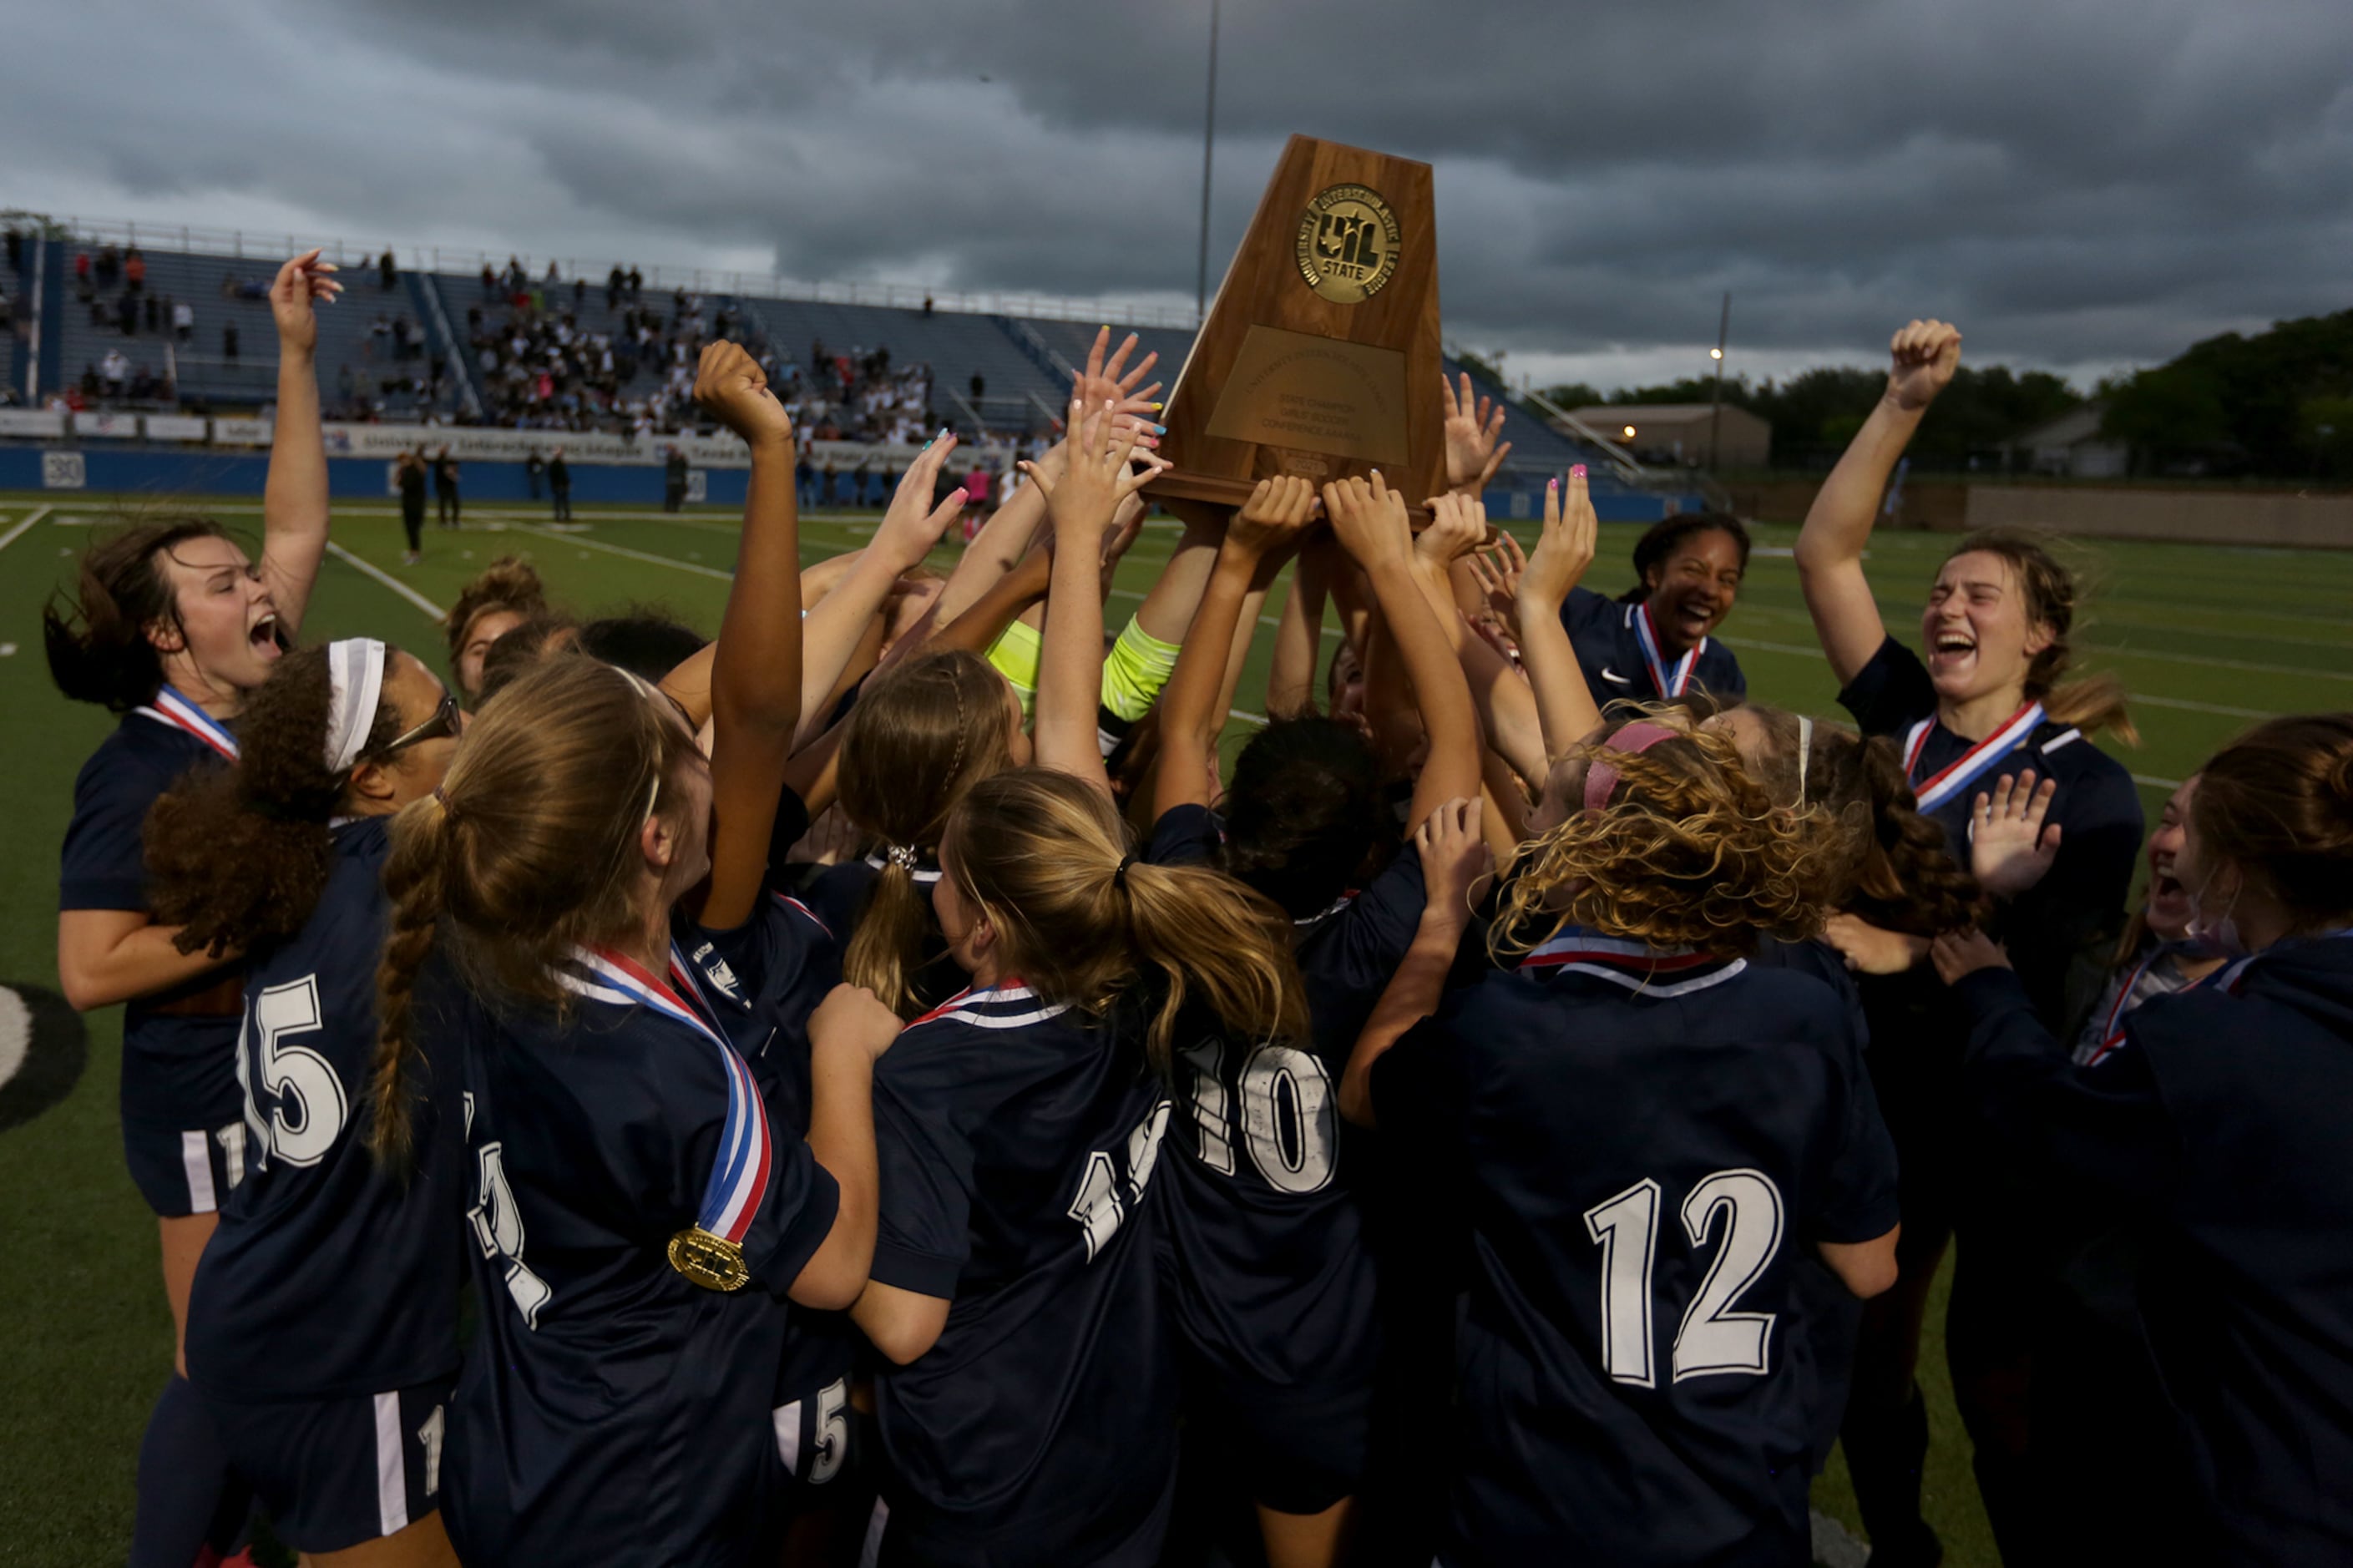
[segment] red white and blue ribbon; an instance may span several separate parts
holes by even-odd
[[[1631,620],[1638,643],[1657,694],[1663,699],[1677,699],[1684,694],[1700,654],[1705,649],[1707,639],[1704,637],[1670,668],[1663,656],[1662,646],[1647,599],[1635,606]]]
[[[720,1056],[728,1086],[728,1105],[719,1149],[707,1182],[695,1226],[711,1235],[740,1244],[748,1232],[765,1194],[773,1155],[765,1106],[744,1059],[700,1014],[668,985],[630,959],[608,949],[575,949],[574,957],[588,978],[575,988],[596,999],[643,1006],[690,1027],[708,1040]]]
[[[1905,774],[1914,784],[1918,812],[1927,815],[1970,785],[2012,752],[2026,743],[2046,718],[2041,701],[2030,701],[1985,738],[1970,747],[1963,755],[1926,781],[1917,778],[1917,763],[1936,722],[1933,718],[1918,721],[1907,734],[1905,751]]]
[[[2085,1061],[2084,1066],[2095,1066],[2123,1044],[2126,1037],[2125,1017],[2133,1008],[2135,992],[2152,964],[2168,951],[2160,947],[2142,960],[2126,981],[2103,1026],[2101,1041]],[[2202,976],[2188,983],[2168,994],[2179,995],[2199,988],[2206,977]]]
[[[235,762],[240,753],[233,733],[167,682],[161,686],[153,705],[142,705],[133,710],[142,716],[189,734],[227,760]]]
[[[1552,969],[1598,977],[1652,997],[1675,997],[1726,982],[1746,972],[1746,960],[1736,957],[1728,959],[1683,948],[1658,950],[1640,942],[1606,937],[1586,929],[1570,927],[1533,949],[1520,962],[1520,969]]]

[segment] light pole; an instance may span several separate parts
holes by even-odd
[[[1724,296],[1720,319],[1718,342],[1711,353],[1715,363],[1714,396],[1711,419],[1711,440],[1709,467],[1712,475],[1720,468],[1720,423],[1725,355],[1728,331],[1730,295],[1727,290]]]
[[[1206,321],[1206,295],[1208,258],[1210,203],[1217,76],[1218,36],[1221,0],[1213,0],[1208,56],[1207,101],[1205,116],[1199,245],[1197,275],[1197,321]]]

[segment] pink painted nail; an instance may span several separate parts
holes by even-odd
[[[1574,478],[1584,478],[1587,474],[1586,465],[1579,464],[1572,467],[1571,473]]]
[[[1556,476],[1548,479],[1548,490],[1557,491],[1560,484],[1559,478]]]

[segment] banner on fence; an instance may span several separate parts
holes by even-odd
[[[109,439],[133,439],[139,435],[139,416],[129,413],[92,411],[82,411],[73,415],[72,426],[76,437]]]
[[[144,420],[145,433],[150,440],[201,442],[206,439],[208,427],[206,419],[196,416],[172,415],[148,415]]]
[[[268,446],[272,439],[274,422],[269,419],[243,417],[221,417],[212,420],[211,438],[215,445]]]
[[[66,431],[66,417],[62,413],[28,409],[0,409],[0,436],[61,438]]]

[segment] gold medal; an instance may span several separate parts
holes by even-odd
[[[740,1244],[706,1231],[698,1226],[676,1233],[668,1243],[668,1258],[673,1268],[698,1286],[713,1291],[731,1292],[744,1287],[750,1278]]]

